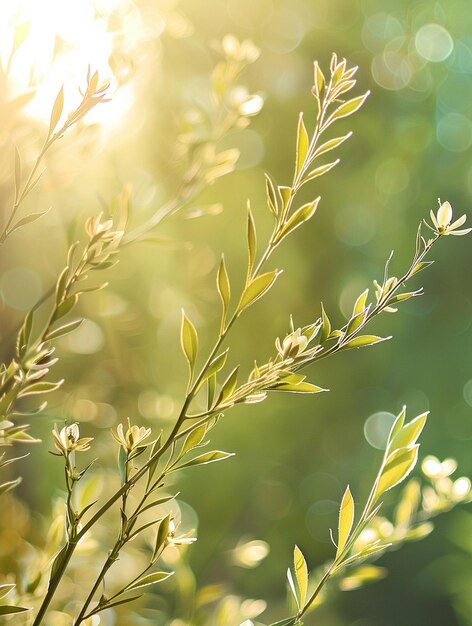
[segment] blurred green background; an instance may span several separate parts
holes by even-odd
[[[220,254],[224,251],[230,276],[237,285],[245,264],[245,205],[250,197],[261,241],[269,235],[270,217],[265,206],[263,172],[267,170],[279,185],[291,182],[297,115],[303,109],[308,125],[313,121],[312,64],[315,58],[326,68],[333,51],[359,67],[359,90],[373,91],[362,111],[342,124],[355,135],[339,151],[341,165],[306,191],[307,197],[323,196],[315,218],[282,246],[271,263],[285,271],[272,293],[240,321],[230,341],[233,359],[247,374],[254,360],[272,355],[274,338],[286,333],[290,313],[298,326],[316,320],[322,300],[333,319],[343,320],[357,295],[382,275],[386,256],[395,249],[391,272],[398,275],[410,264],[418,222],[437,206],[437,198],[450,201],[457,217],[468,211],[472,190],[472,14],[469,1],[295,0],[191,0],[153,2],[96,2],[114,35],[110,51],[117,95],[95,122],[84,126],[49,157],[43,182],[28,206],[40,209],[54,206],[48,217],[21,231],[1,251],[2,339],[8,356],[8,334],[54,281],[64,262],[68,237],[77,236],[85,219],[115,198],[126,183],[130,185],[135,225],[176,194],[182,169],[175,147],[185,110],[204,99],[215,57],[208,44],[229,32],[260,47],[262,55],[243,77],[251,92],[263,95],[267,103],[248,128],[233,132],[217,148],[238,147],[242,154],[235,171],[206,189],[195,205],[222,202],[223,213],[185,221],[181,214],[163,224],[158,234],[178,242],[193,242],[192,247],[139,245],[126,248],[117,267],[109,272],[110,286],[80,304],[87,321],[75,334],[61,341],[55,377],[67,380],[30,432],[47,440],[54,421],[77,418],[84,434],[99,437],[95,454],[113,463],[114,453],[107,430],[127,416],[157,429],[170,426],[185,388],[186,366],[178,345],[182,305],[198,327],[203,349],[210,347],[218,325],[219,304],[213,282]],[[347,482],[362,502],[382,456],[375,443],[404,403],[411,417],[429,408],[431,416],[422,440],[422,453],[458,459],[461,474],[471,475],[472,408],[470,239],[451,237],[440,242],[434,252],[435,265],[416,279],[415,288],[424,285],[425,295],[404,304],[396,315],[383,315],[370,330],[395,339],[369,350],[347,352],[308,371],[309,380],[332,391],[312,398],[274,394],[262,405],[233,408],[214,433],[215,447],[236,452],[236,458],[217,466],[190,471],[178,484],[187,526],[198,526],[198,541],[187,553],[200,584],[227,583],[230,591],[269,602],[263,621],[285,616],[285,573],[295,541],[314,567],[332,556],[328,530],[336,525],[337,507]],[[384,580],[357,592],[338,593],[310,624],[362,626],[472,626],[472,512],[469,506],[440,518],[431,537],[381,558],[390,575]],[[12,148],[18,144],[25,159],[33,155],[46,128],[40,112],[28,104],[24,111],[9,113],[9,135],[2,134],[0,197],[7,208],[12,191]],[[46,516],[61,477],[57,461],[38,445],[21,468],[26,478],[16,494]],[[254,570],[231,565],[230,553],[242,538],[263,540],[270,545],[270,554]],[[49,107],[61,82],[61,64],[49,78],[47,58],[31,81],[46,85]],[[10,100],[9,85],[3,84],[2,100]],[[65,85],[72,95],[75,84],[72,74]],[[96,33],[85,29],[80,37],[94,39]],[[35,463],[41,464],[41,472],[30,472]]]

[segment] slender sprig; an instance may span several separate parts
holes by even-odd
[[[60,125],[64,107],[64,91],[63,87],[59,90],[52,108],[48,132],[41,149],[27,178],[23,181],[21,156],[17,148],[15,152],[15,189],[13,205],[9,217],[0,234],[0,244],[3,244],[6,240],[15,230],[44,216],[48,211],[29,214],[14,222],[17,213],[25,200],[44,174],[39,170],[46,154],[58,140],[63,137],[65,133],[96,106],[101,103],[108,101],[107,94],[109,82],[99,83],[99,75],[97,71],[92,74],[89,67],[88,71],[85,91],[81,93],[82,98],[78,106],[67,117],[64,122]]]

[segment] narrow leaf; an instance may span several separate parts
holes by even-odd
[[[137,581],[131,584],[126,587],[126,591],[137,589],[153,584],[164,581],[174,574],[174,572],[157,572],[150,574],[143,577]]]
[[[365,309],[366,307],[366,303],[369,292],[369,289],[365,289],[357,298],[353,308],[353,315],[355,315],[359,313]]]
[[[289,587],[295,600],[298,610],[300,610],[300,606],[299,601],[294,582],[291,570],[288,567],[287,574],[287,578],[289,585]]]
[[[265,294],[272,286],[280,273],[280,270],[274,270],[256,277],[252,282],[250,282],[244,290],[239,303],[237,311],[237,314],[240,315],[242,311],[251,305]]]
[[[303,554],[296,544],[295,546],[294,551],[294,568],[299,590],[299,598],[300,606],[304,608],[306,600],[308,585],[308,571],[306,561]]]
[[[369,95],[371,91],[367,91],[366,93],[362,95],[352,99],[346,102],[336,109],[333,113],[328,119],[325,124],[325,128],[334,121],[348,116],[352,114],[358,110],[363,104]]]
[[[269,175],[266,172],[265,177],[266,189],[267,203],[269,208],[272,213],[276,216],[278,215],[278,205],[277,198],[274,185]]]
[[[297,130],[296,159],[295,166],[295,177],[297,177],[304,166],[308,150],[309,144],[309,139],[303,119],[303,113],[299,113],[299,118]]]
[[[82,323],[84,319],[79,319],[59,327],[49,332],[45,339],[52,340],[65,335],[77,329]]]
[[[403,427],[406,415],[406,406],[404,405],[400,413],[395,420],[393,424],[389,434],[388,440],[389,444],[394,438],[397,434]]]
[[[285,237],[311,218],[315,213],[321,197],[317,197],[315,200],[304,205],[295,211],[285,224],[275,239],[275,242],[278,243]]]
[[[180,453],[179,458],[181,458],[188,452],[200,444],[205,436],[206,432],[206,425],[202,424],[194,430],[189,433],[186,438],[183,445]]]
[[[336,159],[336,160],[327,164],[318,167],[308,173],[304,179],[304,183],[310,181],[317,177],[321,176],[325,174],[335,167],[340,161],[340,159]]]
[[[0,615],[9,615],[22,612],[29,611],[31,610],[31,608],[27,608],[16,606],[12,606],[2,605],[4,606],[0,606]]]
[[[403,427],[396,435],[388,448],[392,451],[396,449],[410,446],[415,444],[425,425],[429,412],[426,412],[418,416]]]
[[[56,127],[59,121],[63,111],[64,101],[64,91],[62,86],[58,93],[56,98],[51,112],[49,129],[48,136],[52,134]]]
[[[361,335],[363,336],[356,337],[350,340],[341,346],[341,349],[345,350],[369,346],[378,343],[391,339],[391,336],[387,337],[382,337],[371,335]]]
[[[220,263],[218,270],[217,279],[217,286],[218,292],[222,301],[223,311],[223,321],[226,317],[226,316],[230,300],[230,284],[229,279],[226,268],[224,259],[224,255],[222,255]]]
[[[10,228],[8,232],[10,233],[22,227],[23,226],[33,222],[39,219],[48,213],[50,209],[47,209],[46,211],[34,213],[29,214],[19,220]]]
[[[322,326],[321,335],[320,339],[322,344],[330,336],[331,332],[331,324],[329,319],[325,311],[323,304],[321,302],[322,322]]]
[[[248,205],[247,228],[248,261],[247,282],[249,282],[252,276],[256,257],[257,249],[257,242],[256,229],[254,219],[249,204]]]
[[[216,404],[220,405],[226,402],[230,398],[234,391],[236,387],[238,374],[239,370],[239,364],[231,372],[228,376],[222,387]]]
[[[123,604],[132,602],[142,597],[143,594],[137,595],[128,597],[123,599],[117,600],[107,603],[103,605],[99,605],[88,615],[95,615],[103,610],[111,608]]]
[[[182,311],[181,340],[181,346],[190,368],[190,376],[192,377],[194,369],[198,348],[198,337],[197,332],[194,326],[183,310]]]
[[[414,467],[417,461],[419,444],[408,448],[403,448],[395,450],[387,459],[375,492],[375,499],[404,480]]]
[[[352,136],[352,132],[346,133],[346,135],[329,140],[323,144],[316,150],[314,154],[314,158],[316,158],[327,152],[332,150],[336,148],[349,138]]]
[[[14,584],[4,584],[0,585],[0,599],[5,597],[8,593],[14,589],[16,585]]]
[[[189,461],[179,466],[172,469],[171,471],[175,471],[183,468],[188,467],[199,465],[207,464],[224,460],[230,457],[234,456],[234,453],[229,453],[222,451],[217,450],[200,455]]]
[[[348,485],[341,501],[338,524],[338,543],[336,555],[336,559],[341,555],[349,537],[354,521],[354,501]]]

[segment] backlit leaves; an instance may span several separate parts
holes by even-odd
[[[217,450],[215,451],[209,452],[202,454],[187,462],[174,468],[172,471],[176,471],[188,467],[208,464],[228,459],[235,454]]]
[[[269,290],[275,282],[278,276],[281,272],[278,270],[272,270],[274,271],[267,272],[258,276],[248,284],[244,290],[238,305],[237,314],[241,314],[243,310],[247,308],[269,291]]]
[[[62,85],[57,95],[51,112],[49,129],[48,132],[48,137],[53,133],[61,117],[63,111],[64,103],[64,90]]]
[[[341,555],[348,539],[354,522],[354,501],[348,485],[346,489],[341,502],[338,525],[338,543],[336,555],[336,560]]]
[[[394,487],[406,478],[416,464],[418,456],[418,444],[407,448],[401,448],[393,451],[387,459],[375,491],[375,500],[386,491]]]
[[[300,173],[305,163],[309,146],[309,138],[303,119],[303,113],[300,113],[299,118],[297,132],[296,157],[295,170],[295,176],[297,177]]]
[[[299,595],[298,593],[299,604],[302,608],[305,604],[307,596],[308,584],[308,571],[306,561],[303,554],[297,545],[294,549],[294,569],[298,585]]]
[[[342,344],[341,349],[345,350],[364,347],[370,346],[387,340],[391,339],[391,337],[381,337],[373,335],[361,335],[350,340]]]
[[[182,314],[181,333],[180,337],[181,341],[181,346],[189,365],[190,372],[190,376],[192,378],[198,350],[198,337],[197,332],[193,324],[182,309]]]

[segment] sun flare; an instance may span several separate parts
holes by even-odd
[[[29,92],[33,96],[24,109],[28,116],[47,123],[51,108],[51,93],[57,92],[61,85],[65,84],[66,100],[69,92],[71,99],[76,97],[76,89],[83,86],[88,67],[99,72],[101,78],[109,80],[114,99],[105,109],[99,107],[86,119],[86,123],[112,123],[118,121],[131,104],[132,96],[130,88],[117,90],[120,83],[120,70],[113,62],[113,55],[119,50],[122,56],[133,51],[142,34],[142,16],[136,5],[128,0],[53,0],[23,0],[13,3],[9,0],[0,0],[0,60],[2,68],[7,76],[8,96],[13,97]],[[116,27],[119,23],[119,37]]]

